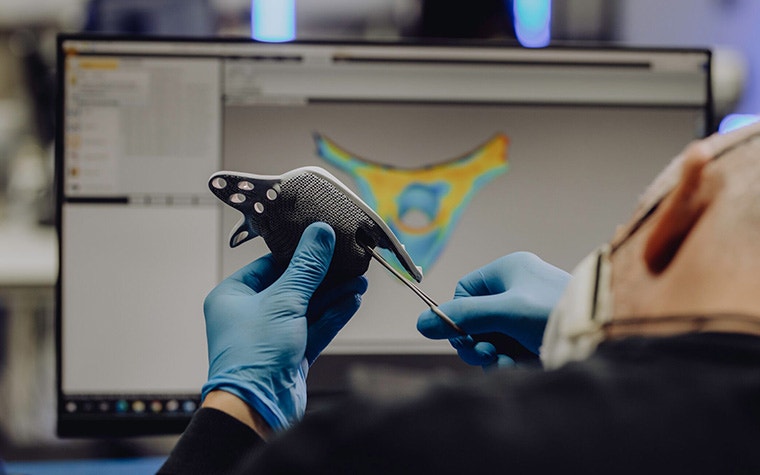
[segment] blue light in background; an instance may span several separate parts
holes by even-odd
[[[295,4],[295,0],[252,0],[251,5],[251,34],[254,39],[265,42],[286,42],[295,39],[296,33]]]
[[[517,38],[522,46],[532,48],[539,48],[548,46],[551,40],[551,22],[552,0],[513,0],[513,7],[514,25]]]
[[[720,133],[725,133],[751,124],[760,121],[760,115],[744,114],[728,114],[720,123],[718,131]]]

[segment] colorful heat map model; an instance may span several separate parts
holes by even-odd
[[[350,175],[355,182],[360,196],[388,225],[404,245],[416,264],[427,270],[434,264],[445,247],[460,217],[475,193],[494,178],[508,170],[507,148],[510,140],[504,134],[498,134],[474,150],[460,157],[444,162],[412,169],[404,169],[375,163],[359,157],[347,151],[325,136],[318,133],[314,135],[318,155],[330,164]]]

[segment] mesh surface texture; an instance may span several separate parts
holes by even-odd
[[[380,226],[341,190],[327,180],[310,173],[304,173],[285,180],[258,180],[230,175],[223,175],[228,185],[223,189],[210,188],[218,198],[244,214],[248,227],[263,238],[273,256],[279,263],[286,265],[290,262],[303,232],[308,225],[320,221],[327,223],[334,229],[336,236],[335,252],[325,281],[340,280],[364,274],[368,268],[371,255],[363,246],[365,242],[372,247],[392,248],[391,243]],[[244,194],[246,198],[242,203],[233,203],[229,198],[234,193]],[[253,182],[253,190],[242,190],[237,184],[243,181]],[[277,196],[273,199],[267,197],[267,191],[277,189]],[[257,202],[264,206],[260,213],[254,209]],[[362,243],[356,241],[357,231],[363,236]]]

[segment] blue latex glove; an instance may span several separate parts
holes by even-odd
[[[326,223],[315,223],[306,228],[290,263],[285,272],[270,255],[264,256],[231,275],[210,292],[204,303],[209,357],[209,377],[201,392],[204,398],[210,391],[219,389],[235,394],[260,414],[274,430],[286,429],[304,415],[306,403],[306,378],[309,366],[357,310],[368,283],[363,276],[335,285],[324,286],[317,291],[328,269],[334,249],[335,233]]]
[[[568,273],[545,262],[532,253],[518,252],[503,257],[465,276],[458,282],[453,299],[439,306],[459,327],[470,335],[498,332],[511,336],[531,352],[538,354],[548,317],[564,290],[570,277]],[[491,343],[475,341],[471,336],[461,336],[431,311],[427,310],[418,317],[417,328],[425,336],[432,339],[448,338],[463,360],[469,364],[487,367],[494,365],[504,366],[513,362],[507,355],[498,355],[495,347]]]

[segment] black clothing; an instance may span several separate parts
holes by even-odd
[[[417,394],[390,401],[357,394],[337,407],[307,415],[301,423],[265,444],[247,427],[223,413],[210,409],[200,409],[160,473],[208,473],[230,471],[234,473],[352,474],[385,474],[552,473],[560,470],[571,473],[760,473],[760,338],[748,335],[711,333],[655,338],[638,337],[601,344],[591,358],[553,371],[514,369],[496,371],[470,381],[436,381]]]

